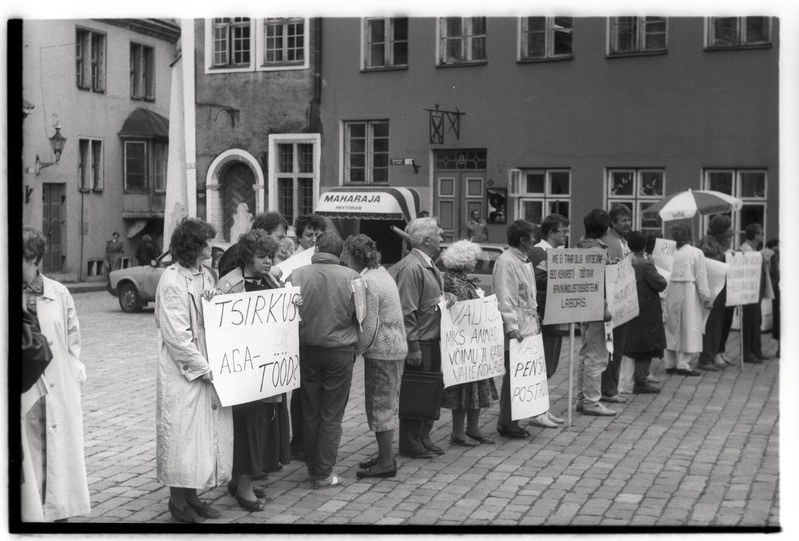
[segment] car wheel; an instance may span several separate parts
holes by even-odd
[[[140,312],[142,308],[142,306],[136,286],[132,283],[128,283],[119,288],[118,298],[121,309],[125,312],[131,313]]]

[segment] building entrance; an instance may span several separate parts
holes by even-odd
[[[486,149],[473,149],[471,150],[441,150],[435,152],[434,195],[434,211],[443,231],[444,241],[451,242],[460,238],[472,210],[477,209],[485,219],[484,201],[486,174]]]

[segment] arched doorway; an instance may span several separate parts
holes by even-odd
[[[231,239],[230,234],[237,208],[240,203],[246,203],[251,214],[256,214],[256,198],[253,186],[255,177],[254,173],[248,165],[242,162],[233,162],[226,167],[220,177],[220,183],[222,187],[223,211],[224,220],[223,233],[225,238],[235,243],[236,239]]]

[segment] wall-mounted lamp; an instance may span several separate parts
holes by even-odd
[[[57,123],[55,126],[55,134],[49,138],[52,149],[55,156],[55,162],[41,162],[37,153],[35,163],[35,173],[38,177],[40,170],[59,163],[60,157],[65,145],[66,138],[60,134],[61,126]]]

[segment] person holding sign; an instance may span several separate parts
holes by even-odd
[[[706,323],[703,338],[703,348],[697,365],[706,370],[718,370],[735,363],[729,360],[724,353],[726,345],[726,340],[733,317],[734,307],[726,307],[726,284],[714,301],[713,306]],[[730,249],[734,235],[729,216],[720,214],[715,216],[710,220],[707,233],[700,241],[698,247],[703,253],[706,258],[725,263],[725,253]],[[727,333],[723,332],[726,325]]]
[[[602,374],[607,367],[609,358],[604,324],[612,319],[605,302],[604,321],[581,322],[581,348],[577,364],[577,411],[586,415],[601,416],[613,416],[617,413],[600,403],[601,395]],[[577,248],[589,250],[607,250],[607,246],[602,239],[610,226],[610,218],[606,210],[595,208],[584,219],[585,235],[577,242]]]
[[[288,412],[286,406],[286,394],[232,406],[234,429],[232,479],[227,488],[242,508],[252,512],[263,510],[263,504],[257,500],[264,497],[263,489],[254,487],[252,482],[253,476],[258,476],[265,471],[279,469],[282,464],[290,464]],[[221,278],[219,285],[219,294],[236,293],[281,288],[281,284],[269,273],[278,245],[276,240],[261,229],[252,229],[238,238],[239,266]]]
[[[479,427],[480,408],[489,408],[498,397],[493,378],[488,378],[482,380],[454,385],[443,390],[441,407],[452,410],[452,431],[450,441],[451,446],[473,447],[478,444],[467,441],[466,437],[479,443],[494,444],[494,440],[481,435]],[[483,297],[483,293],[469,280],[467,275],[475,270],[478,257],[482,251],[479,245],[467,240],[461,240],[448,247],[442,255],[442,260],[447,270],[444,275],[444,292],[453,294],[457,301],[471,300]]]
[[[769,270],[767,261],[764,257],[760,277],[760,286],[758,302],[743,305],[742,314],[741,336],[743,341],[744,361],[757,364],[765,360],[771,360],[772,357],[763,354],[761,333],[762,315],[761,302],[765,296],[766,288],[766,276]],[[756,252],[762,247],[764,233],[759,223],[751,223],[745,229],[745,241],[740,248],[742,252]]]
[[[613,264],[619,263],[631,253],[625,238],[630,232],[632,223],[632,215],[629,207],[622,204],[616,204],[611,207],[609,214],[611,224],[602,240],[607,246],[608,263]],[[619,377],[622,359],[624,352],[627,333],[627,323],[613,327],[613,352],[607,367],[602,374],[602,401],[616,403],[626,403],[627,399],[618,392]]]
[[[666,342],[660,298],[659,293],[667,287],[666,279],[657,272],[653,260],[645,255],[646,238],[640,231],[632,231],[628,237],[628,245],[633,254],[632,265],[635,273],[639,310],[638,316],[629,321],[625,346],[625,355],[633,359],[635,364],[633,393],[638,394],[650,394],[659,393],[661,389],[649,384],[648,379],[652,358],[662,358]]]
[[[318,236],[311,264],[293,270],[291,276],[293,285],[300,287],[303,300],[300,310],[300,367],[301,381],[300,392],[302,400],[304,455],[308,471],[317,488],[341,485],[342,481],[334,472],[342,430],[341,424],[350,389],[358,335],[358,326],[352,281],[362,279],[358,273],[340,264],[343,242],[334,232],[326,232]]]
[[[703,317],[702,306],[709,310],[712,309],[713,303],[707,281],[705,259],[702,251],[690,245],[691,231],[687,225],[677,225],[671,228],[671,235],[676,244],[671,279],[665,291],[666,297],[666,337],[667,347],[664,359],[667,374],[675,373],[685,376],[698,376],[702,374],[690,366],[698,358],[702,348]]]
[[[529,437],[529,432],[519,426],[518,420],[512,420],[510,364],[510,340],[516,340],[520,342],[526,337],[540,332],[537,312],[535,279],[531,263],[526,254],[535,244],[535,229],[533,224],[524,220],[516,220],[507,229],[507,240],[509,247],[496,261],[493,272],[494,288],[503,322],[505,334],[505,372],[502,383],[497,429],[498,433],[506,437],[522,439]],[[537,426],[554,428],[558,426],[554,421],[550,420],[546,412],[535,417]]]
[[[397,284],[401,302],[408,349],[405,365],[405,371],[441,372],[440,329],[440,314],[438,307],[443,291],[443,280],[432,259],[439,251],[443,231],[434,217],[412,219],[406,228],[412,248],[411,252],[388,271]],[[430,438],[434,420],[411,419],[400,417],[398,445],[400,454],[410,458],[431,458],[436,454],[443,454],[444,450],[433,444]]]
[[[230,480],[233,457],[233,421],[231,408],[222,406],[213,384],[212,371],[207,359],[204,322],[201,299],[212,297],[216,290],[216,277],[212,270],[202,263],[212,257],[212,242],[216,234],[215,227],[201,220],[192,217],[180,223],[172,233],[170,244],[173,262],[161,276],[156,293],[155,306],[156,325],[160,333],[160,352],[158,366],[156,394],[156,418],[157,480],[170,487],[169,511],[179,522],[194,523],[203,518],[219,518],[220,512],[198,498],[197,489],[215,487]]]
[[[364,356],[364,385],[366,417],[370,430],[374,431],[378,447],[378,456],[360,463],[361,470],[356,473],[357,478],[376,477],[383,478],[396,476],[397,465],[392,453],[394,432],[399,426],[398,412],[400,393],[400,383],[408,350],[399,293],[396,284],[384,267],[380,266],[381,255],[374,241],[365,234],[348,237],[344,245],[345,261],[349,267],[363,276],[366,282],[366,312],[356,350]]]

